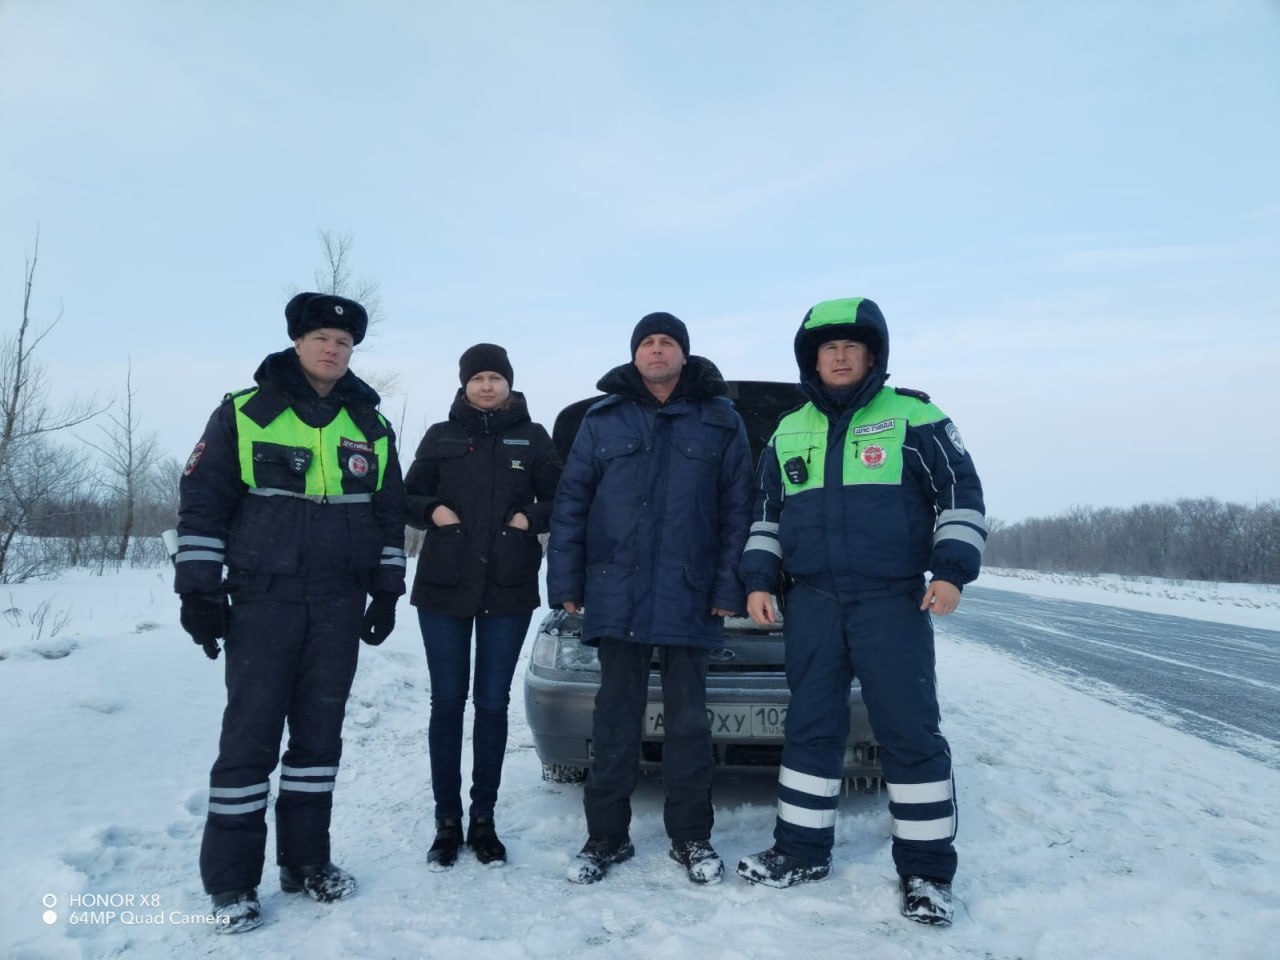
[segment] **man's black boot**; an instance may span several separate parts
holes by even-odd
[[[572,883],[587,884],[596,882],[603,878],[613,864],[622,862],[632,857],[636,851],[629,838],[589,837],[585,845],[570,864],[565,877]]]
[[[353,895],[356,890],[356,882],[353,876],[330,862],[324,864],[296,867],[280,866],[280,881],[282,891],[288,893],[304,892],[314,900],[325,903],[345,899]]]
[[[901,903],[901,911],[903,915],[917,922],[934,925],[950,925],[953,914],[951,883],[940,879],[913,875],[900,877]]]
[[[219,933],[239,933],[254,929],[262,924],[261,908],[256,889],[227,892],[212,895],[212,914],[216,921],[214,929]]]
[[[830,874],[830,858],[821,863],[814,863],[786,854],[775,846],[761,852],[741,858],[737,867],[738,875],[751,882],[778,888],[786,888],[797,884],[825,879]]]

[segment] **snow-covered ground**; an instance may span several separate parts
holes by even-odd
[[[595,887],[574,887],[562,875],[585,835],[578,787],[543,784],[524,720],[519,677],[513,694],[511,739],[497,819],[512,860],[504,869],[484,868],[468,857],[446,874],[429,873],[423,863],[433,830],[426,755],[427,673],[412,608],[402,602],[399,627],[383,648],[365,648],[348,713],[334,824],[334,857],[362,883],[357,898],[327,907],[263,886],[264,927],[241,937],[218,937],[199,922],[207,909],[195,866],[223,697],[221,661],[211,664],[180,630],[168,571],[156,569],[0,587],[0,696],[3,700],[0,880],[0,955],[11,958],[115,957],[392,958],[750,958],[902,960],[909,958],[1239,958],[1275,956],[1280,933],[1280,772],[1070,689],[981,647],[951,639],[939,620],[938,657],[945,726],[956,760],[961,827],[957,922],[947,931],[921,927],[898,917],[885,796],[851,795],[842,802],[833,877],[822,883],[780,892],[730,878],[714,888],[694,888],[665,854],[659,781],[648,776],[638,791],[633,835],[639,854]],[[1280,593],[1274,588],[1042,576],[993,570],[981,585],[1280,629]],[[773,821],[774,780],[761,776],[724,776],[717,782],[715,843],[728,862],[768,845]],[[115,900],[92,917],[73,898]]]

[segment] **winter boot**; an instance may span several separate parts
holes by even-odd
[[[353,876],[330,862],[324,864],[299,867],[280,866],[280,881],[282,891],[288,893],[304,892],[317,902],[327,903],[348,898],[356,892],[356,882]]]
[[[428,866],[431,871],[438,872],[451,868],[456,861],[463,837],[460,819],[448,818],[436,821],[437,831],[427,856]]]
[[[759,853],[743,857],[739,862],[737,868],[738,875],[751,882],[778,888],[785,888],[801,883],[823,880],[828,877],[830,870],[830,857],[819,863],[814,863],[786,854],[775,846]]]
[[[697,884],[711,884],[720,882],[724,872],[724,865],[722,860],[707,840],[688,840],[686,841],[673,841],[668,855],[675,861],[685,867],[690,881]]]
[[[585,845],[570,864],[565,877],[572,883],[585,884],[597,882],[603,878],[611,865],[630,859],[636,851],[629,838],[589,837]]]
[[[496,834],[493,816],[473,816],[469,823],[466,838],[466,845],[471,848],[480,863],[498,866],[506,865],[506,849]]]
[[[953,914],[951,883],[940,879],[913,875],[900,877],[901,901],[901,913],[906,917],[920,923],[935,925],[950,925]]]
[[[228,934],[245,932],[261,925],[262,921],[260,904],[256,889],[244,891],[236,891],[212,895],[212,914],[216,922],[214,928],[216,932]]]

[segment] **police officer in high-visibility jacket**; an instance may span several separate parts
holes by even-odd
[[[955,611],[962,586],[977,577],[986,536],[983,496],[978,474],[955,426],[922,392],[887,387],[889,335],[881,310],[869,299],[853,298],[820,302],[807,313],[793,342],[806,404],[783,416],[759,462],[752,529],[740,566],[751,616],[760,624],[775,623],[774,592],[784,590],[786,670],[791,696],[786,722],[774,847],[742,859],[737,872],[750,881],[780,888],[828,876],[849,721],[848,695],[856,675],[878,743],[893,817],[893,856],[900,879],[902,913],[923,923],[950,922],[956,815],[949,746],[940,732],[931,615]]]
[[[263,870],[270,774],[281,760],[275,811],[276,853],[282,889],[326,902],[352,895],[356,881],[330,861],[329,829],[345,706],[357,665],[359,640],[379,645],[393,628],[396,600],[404,591],[404,492],[392,428],[377,410],[379,394],[348,370],[352,349],[367,333],[367,311],[352,299],[305,292],[291,299],[284,310],[293,347],[267,356],[254,375],[258,386],[229,395],[213,413],[181,476],[175,588],[182,598],[181,625],[212,659],[218,657],[218,638],[225,638],[227,699],[217,760],[213,767],[199,869],[221,932],[241,932],[262,923],[257,890]],[[282,759],[279,748],[286,722],[290,736]]]

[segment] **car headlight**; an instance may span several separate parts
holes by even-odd
[[[548,617],[538,632],[530,658],[531,666],[541,672],[599,673],[600,667],[595,648],[581,642],[581,617],[560,612]]]

